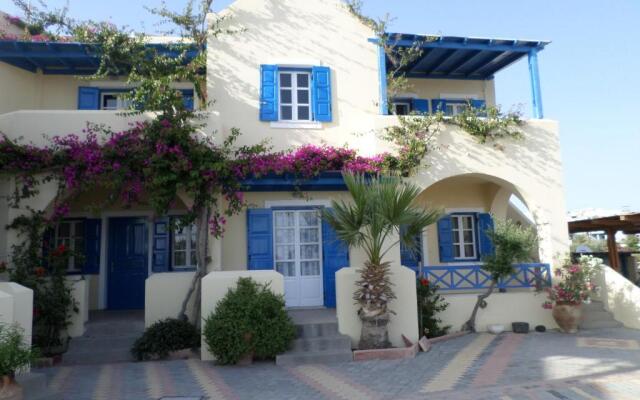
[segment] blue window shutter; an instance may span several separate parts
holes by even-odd
[[[46,228],[43,234],[42,249],[42,265],[45,269],[49,269],[49,256],[51,251],[55,246],[55,229],[50,227]]]
[[[184,107],[188,110],[194,110],[194,96],[193,91],[189,90],[190,91],[183,91],[183,101]]]
[[[248,270],[270,270],[274,269],[273,251],[273,234],[272,209],[247,209],[247,220]]]
[[[168,272],[170,268],[170,258],[171,226],[169,217],[155,219],[153,230],[153,247],[152,266],[152,270],[154,273],[163,272]]]
[[[441,262],[451,262],[455,260],[454,253],[452,233],[452,223],[451,218],[448,214],[440,219],[437,223],[438,236],[439,254]]]
[[[417,271],[419,262],[423,260],[422,249],[422,234],[419,234],[414,237],[414,240],[417,244],[419,246],[416,253],[416,250],[409,249],[403,242],[400,242],[401,263],[403,266],[411,268]],[[406,230],[406,226],[400,226],[400,235],[403,235]]]
[[[312,74],[313,86],[312,90],[313,94],[313,102],[314,120],[321,122],[332,122],[331,81],[331,73],[329,67],[319,66],[312,67]]]
[[[100,274],[100,255],[101,233],[101,219],[86,219],[84,222],[84,230],[85,228],[84,237],[85,244],[84,257],[84,264],[82,270],[83,274]]]
[[[89,87],[78,87],[78,110],[100,110],[100,92],[99,88]]]
[[[278,67],[275,65],[261,65],[260,68],[261,81],[260,94],[260,121],[278,121]]]
[[[443,114],[446,110],[446,100],[444,99],[433,99],[432,102],[432,112],[436,113],[437,112],[443,112]]]
[[[413,111],[420,113],[428,113],[429,111],[429,100],[425,99],[412,99],[411,102]]]
[[[479,108],[477,109],[485,108],[486,103],[485,100],[471,100],[470,103],[473,108]]]
[[[477,215],[477,220],[479,237],[479,241],[478,245],[480,257],[493,254],[494,252],[494,247],[486,232],[493,229],[494,225],[492,217],[489,213],[481,213]]]
[[[331,226],[327,222],[323,220],[322,224],[323,262],[323,277],[324,303],[325,307],[332,308],[336,308],[336,285],[335,274],[341,268],[350,266],[349,257],[349,249],[345,242],[339,239]]]

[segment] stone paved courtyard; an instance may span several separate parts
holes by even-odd
[[[329,365],[307,365],[288,368],[277,367],[272,363],[257,363],[249,367],[221,367],[195,360],[57,367],[43,370],[48,376],[51,388],[65,399],[76,400],[156,399],[173,396],[220,399],[459,399],[640,399],[640,331],[624,329],[581,331],[577,336],[552,332],[521,335],[506,333],[497,336],[486,334],[468,335],[434,345],[430,351],[410,360],[357,362]]]

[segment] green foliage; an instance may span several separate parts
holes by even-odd
[[[358,288],[353,297],[367,313],[382,314],[387,312],[387,303],[395,297],[392,290],[388,275],[388,264],[383,261],[387,252],[399,242],[390,243],[391,235],[399,234],[399,240],[410,249],[415,248],[416,244],[413,238],[438,219],[440,214],[438,210],[427,209],[414,203],[421,190],[415,185],[402,181],[400,177],[389,176],[367,177],[344,172],[343,177],[353,201],[332,201],[332,210],[323,212],[323,217],[335,231],[338,237],[349,246],[363,249],[367,257],[364,268],[360,269],[361,278],[357,283]],[[399,232],[402,225],[407,229]]]
[[[437,149],[434,142],[435,136],[440,133],[441,124],[444,120],[442,112],[433,115],[405,116],[398,116],[398,125],[388,126],[383,132],[381,137],[385,140],[394,143],[398,148],[397,165],[393,166],[404,176],[410,176],[417,168],[421,167],[430,153]]]
[[[249,278],[239,278],[235,289],[230,289],[224,298],[217,304],[216,311],[206,318],[203,332],[205,341],[210,351],[221,364],[235,364],[245,356],[252,354],[259,359],[269,359],[287,350],[290,343],[295,337],[296,332],[293,324],[285,309],[285,302],[282,296],[273,294],[268,285],[259,284]]]
[[[470,103],[462,112],[445,121],[445,122],[458,126],[463,130],[471,135],[481,143],[494,142],[498,139],[507,138],[521,139],[523,137],[520,127],[524,123],[519,112],[510,112],[505,114],[497,107],[490,106],[482,108],[473,108]]]
[[[571,252],[576,252],[577,248],[581,246],[587,246],[593,252],[607,252],[607,244],[606,240],[598,240],[593,238],[586,234],[582,233],[577,233],[572,236],[570,248]]]
[[[623,242],[626,247],[630,250],[632,251],[636,251],[640,250],[640,240],[636,235],[632,234],[627,234],[624,239]]]
[[[513,266],[515,263],[531,261],[533,252],[537,247],[538,240],[536,232],[532,228],[520,226],[511,220],[495,221],[495,228],[486,232],[495,249],[494,253],[483,257],[484,264],[482,268],[491,274],[493,280],[497,282],[501,279],[509,276],[514,273]]]
[[[72,290],[66,278],[67,269],[70,257],[74,257],[80,263],[83,255],[72,251],[62,245],[56,247],[53,243],[44,243],[50,251],[46,258],[42,253],[42,237],[46,225],[42,212],[31,211],[31,215],[20,216],[13,221],[9,228],[16,229],[24,240],[12,247],[12,267],[10,271],[10,280],[34,290],[33,327],[33,343],[47,356],[55,354],[58,347],[66,345],[65,340],[66,330],[71,323],[72,312],[78,312],[76,303],[72,295]]]
[[[13,377],[18,370],[25,367],[28,367],[30,363],[34,361],[37,356],[37,352],[24,343],[24,334],[22,329],[16,324],[10,325],[0,324],[0,376],[9,376]]]
[[[595,293],[598,288],[593,282],[596,275],[602,268],[602,260],[591,256],[581,256],[577,263],[572,263],[569,258],[565,261],[561,267],[554,270],[555,282],[553,286],[545,290],[547,294],[548,301],[543,304],[543,308],[551,309],[553,301],[557,304],[579,304],[590,300],[591,295]]]
[[[447,309],[449,305],[441,295],[437,293],[438,287],[430,282],[427,278],[422,277],[417,279],[416,288],[418,308],[419,337],[423,335],[432,338],[444,335],[448,333],[450,326],[442,326],[442,320],[437,315]]]
[[[170,352],[186,349],[197,348],[200,344],[200,335],[195,326],[187,321],[172,318],[168,318],[157,322],[147,328],[142,336],[136,340],[131,350],[132,354],[136,360],[140,361],[167,358]]]

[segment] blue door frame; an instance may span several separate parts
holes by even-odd
[[[110,218],[108,228],[108,249],[107,280],[108,292],[107,301],[108,309],[116,310],[137,309],[144,309],[145,297],[145,281],[148,276],[148,253],[149,249],[148,226],[146,218],[132,217],[134,218]]]

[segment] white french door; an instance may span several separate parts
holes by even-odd
[[[284,276],[285,294],[286,307],[317,306],[323,306],[322,260],[321,241],[322,236],[320,212],[316,210],[279,210],[274,212],[274,247],[275,269]]]

